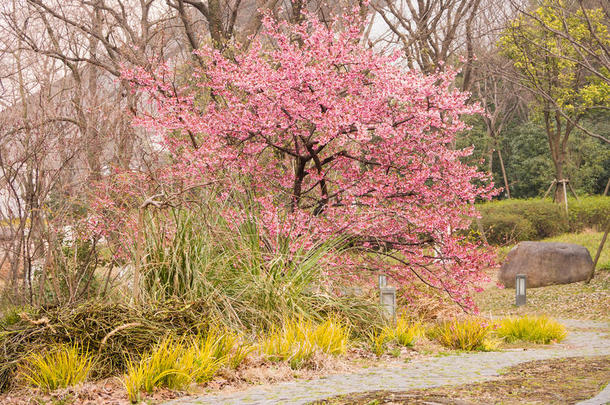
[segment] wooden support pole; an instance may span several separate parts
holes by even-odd
[[[591,272],[589,276],[586,281],[587,285],[593,279],[598,261],[604,246],[608,235],[610,231],[610,220],[607,225],[601,241],[599,246],[593,263],[593,267]]]
[[[570,190],[576,199],[578,202],[579,200],[579,199],[572,186],[571,187],[571,183],[568,181],[567,180],[568,187],[569,185]]]
[[[134,304],[139,304],[140,288],[140,283],[141,265],[143,253],[144,235],[144,215],[146,207],[143,206],[138,209],[138,225],[136,243],[136,248],[134,272],[133,283],[133,296]]]
[[[567,180],[564,179],[559,181],[562,185],[564,197],[564,201],[565,205],[566,216],[569,216],[568,203],[566,186]]]
[[[557,180],[553,180],[551,183],[551,184],[545,193],[543,197],[543,199],[546,198],[549,193],[554,185],[555,185],[556,181]]]

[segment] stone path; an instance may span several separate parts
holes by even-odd
[[[570,320],[561,320],[571,331],[567,338],[560,344],[556,344],[547,348],[498,352],[476,352],[414,360],[399,367],[387,368],[370,368],[355,374],[340,374],[314,380],[300,380],[265,386],[253,387],[245,391],[220,395],[213,395],[183,398],[169,402],[165,405],[192,405],[215,404],[225,405],[242,404],[304,404],[312,401],[349,393],[382,390],[401,391],[445,385],[456,385],[482,381],[494,378],[501,369],[525,362],[566,357],[610,355],[610,324],[590,321]],[[596,402],[585,402],[589,404],[606,404],[609,400],[610,390],[605,389]]]

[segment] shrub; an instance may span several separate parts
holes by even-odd
[[[568,223],[564,212],[560,206],[549,200],[508,200],[498,201],[482,204],[478,207],[482,216],[481,222],[486,235],[489,233],[488,239],[489,243],[496,244],[512,243],[524,240],[536,240],[559,234],[568,231]]]
[[[49,391],[78,384],[86,380],[93,364],[93,359],[87,350],[83,350],[81,346],[77,344],[71,345],[62,345],[54,348],[44,354],[35,353],[28,356],[21,365],[20,376],[26,383]]]
[[[166,216],[152,215],[147,218],[144,246],[142,285],[145,297],[154,302],[177,298],[188,301],[206,300],[210,308],[210,315],[234,330],[246,328],[256,330],[280,324],[286,319],[303,315],[309,319],[323,320],[330,313],[339,314],[354,324],[375,322],[380,323],[382,318],[377,305],[362,297],[339,297],[331,291],[330,283],[321,283],[328,268],[327,260],[332,255],[338,254],[348,248],[344,237],[322,243],[305,245],[298,237],[280,241],[271,241],[267,230],[258,223],[259,215],[252,201],[243,198],[242,204],[252,211],[250,219],[243,219],[239,225],[228,222],[223,213],[223,207],[212,201],[204,207],[172,210]]]
[[[477,318],[467,318],[462,320],[456,319],[438,324],[428,331],[429,336],[444,346],[453,349],[470,351],[479,350],[484,351],[494,347],[490,343],[490,334],[492,327],[490,323],[484,320]]]
[[[482,218],[481,223],[485,232],[487,239],[490,244],[501,245],[514,243],[523,240],[528,240],[537,238],[537,233],[534,227],[530,221],[516,214],[501,212],[491,212]]]
[[[569,200],[569,219],[571,232],[579,232],[588,228],[595,229],[599,231],[603,231],[605,226],[610,220],[610,197],[597,196],[593,197],[579,198],[579,200]]]
[[[506,200],[480,204],[478,208],[482,216],[481,223],[489,243],[498,245],[503,244],[514,243],[525,240],[538,240],[559,235],[568,231],[577,232],[590,228],[601,230],[610,220],[610,197],[593,196],[569,200],[569,214],[567,218],[563,207],[549,200]]]
[[[206,302],[200,301],[187,303],[175,300],[148,304],[139,308],[124,304],[93,301],[70,307],[40,308],[22,316],[20,320],[5,328],[0,335],[0,391],[7,389],[15,370],[15,364],[19,363],[26,353],[37,350],[42,351],[47,347],[59,344],[68,344],[73,341],[80,342],[93,353],[99,353],[95,367],[91,372],[93,378],[102,378],[123,373],[126,367],[126,359],[138,359],[143,352],[148,352],[166,335],[184,336],[207,330],[210,308]]]
[[[503,319],[500,323],[500,325],[496,331],[496,334],[508,342],[520,341],[524,341],[542,344],[547,344],[554,341],[558,342],[564,339],[567,334],[565,327],[553,319],[543,316],[524,316],[522,317],[511,317]]]

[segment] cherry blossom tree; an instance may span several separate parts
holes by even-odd
[[[492,256],[479,242],[469,239],[467,230],[474,215],[475,198],[490,198],[494,192],[488,176],[461,162],[472,150],[456,150],[452,145],[457,133],[468,129],[460,117],[481,112],[479,107],[466,104],[469,94],[453,88],[454,70],[430,75],[403,70],[395,63],[399,55],[383,56],[361,46],[361,19],[357,11],[323,23],[310,14],[297,24],[276,21],[268,14],[263,20],[264,34],[254,39],[250,47],[228,56],[209,45],[195,51],[203,64],[190,66],[188,80],[175,80],[172,67],[163,64],[153,72],[140,68],[125,69],[122,75],[150,100],[150,113],[136,117],[136,123],[157,135],[168,162],[156,171],[148,192],[191,189],[201,184],[221,185],[220,200],[236,193],[249,193],[260,208],[259,225],[267,231],[269,245],[296,235],[311,244],[347,234],[352,248],[335,259],[336,267],[330,270],[330,276],[375,280],[380,271],[402,286],[415,281],[443,290],[464,308],[474,308],[468,292],[485,277],[482,270],[492,262]],[[233,205],[229,217],[236,223],[246,214]],[[105,208],[112,204],[109,193],[100,193]],[[146,184],[137,173],[137,185]]]

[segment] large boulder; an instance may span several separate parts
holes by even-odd
[[[499,271],[499,280],[506,287],[511,288],[515,286],[515,275],[520,274],[525,274],[527,278],[527,288],[532,288],[558,284],[566,284],[586,280],[592,270],[593,264],[590,254],[585,247],[574,244],[550,242],[521,242],[508,253],[506,260]]]

